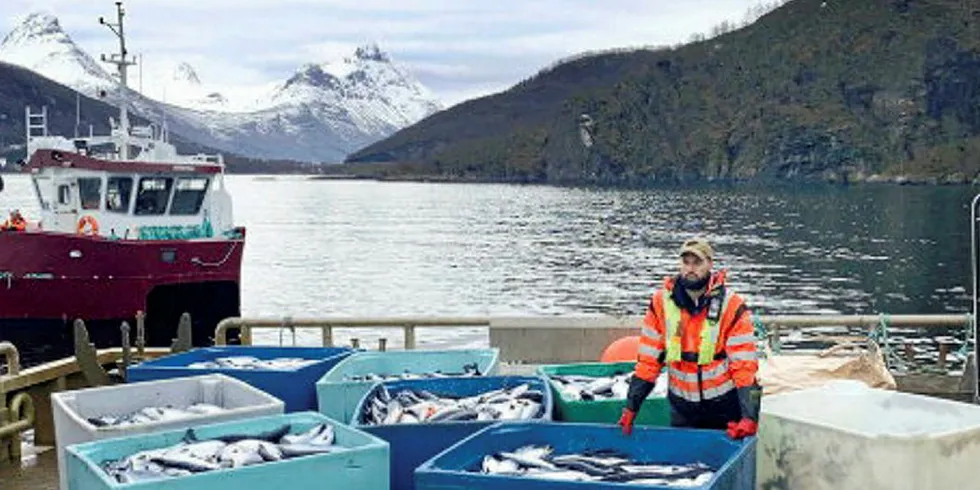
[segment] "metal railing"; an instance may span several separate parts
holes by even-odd
[[[215,329],[215,345],[227,345],[227,335],[230,330],[239,329],[241,345],[252,345],[252,329],[277,329],[281,332],[288,330],[295,334],[295,328],[312,328],[321,330],[321,346],[333,347],[334,329],[382,329],[386,328],[403,329],[406,349],[416,349],[416,330],[420,328],[446,329],[477,326],[499,328],[565,328],[577,326],[584,328],[639,328],[643,316],[558,316],[553,317],[336,317],[314,318],[251,319],[238,317],[228,318],[220,322]],[[880,315],[761,315],[753,318],[765,327],[769,341],[778,344],[782,331],[829,327],[853,327],[866,328],[870,331],[884,322],[891,326],[926,328],[970,327],[973,323],[971,314],[910,314]]]
[[[293,319],[289,316],[281,319],[250,319],[234,317],[220,321],[215,330],[215,345],[227,345],[227,332],[237,328],[240,332],[239,338],[242,345],[252,345],[252,329],[276,329],[282,332],[288,330],[295,334],[295,328],[313,328],[321,330],[321,345],[325,347],[334,347],[333,333],[336,328],[391,329],[402,329],[404,336],[404,349],[411,350],[416,348],[416,328],[457,328],[490,325],[490,317],[337,317]],[[381,339],[382,346],[386,343],[386,339]]]

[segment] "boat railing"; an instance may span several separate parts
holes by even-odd
[[[241,345],[252,345],[252,329],[273,329],[295,333],[296,328],[313,328],[321,330],[321,345],[328,347],[334,346],[333,330],[340,328],[363,328],[367,329],[390,328],[403,330],[405,349],[416,349],[416,330],[420,328],[441,328],[488,327],[491,321],[490,317],[477,316],[469,317],[346,317],[324,318],[294,318],[286,316],[280,319],[266,319],[233,317],[222,320],[215,328],[215,345],[227,345],[228,331],[238,330]]]
[[[483,316],[461,317],[346,317],[294,318],[286,316],[280,319],[228,317],[216,326],[214,338],[216,345],[227,345],[229,331],[238,330],[240,344],[252,345],[252,331],[258,329],[279,330],[281,340],[283,332],[290,331],[295,339],[296,329],[320,329],[321,346],[334,347],[335,329],[402,329],[405,350],[417,349],[417,329],[447,329],[471,327],[486,327],[490,329],[491,344],[520,345],[520,337],[531,338],[531,331],[545,329],[588,329],[597,331],[596,341],[610,336],[602,330],[607,330],[616,335],[627,334],[632,330],[638,333],[643,316],[559,316],[493,317]],[[872,315],[753,315],[752,319],[758,338],[767,342],[774,351],[780,352],[783,334],[787,331],[820,329],[830,327],[851,327],[864,329],[872,336],[891,327],[905,327],[921,329],[948,328],[967,328],[968,337],[974,331],[972,314],[876,314]],[[939,365],[944,368],[950,345],[939,342]],[[380,338],[379,351],[387,347],[387,338]],[[549,341],[563,343],[562,338],[557,336]],[[591,346],[600,349],[609,343]],[[570,355],[578,355],[574,349],[569,349]],[[352,342],[357,348],[359,343],[355,337]],[[573,338],[574,342],[581,342],[582,338]],[[527,349],[535,347],[524,342]]]
[[[20,366],[19,353],[14,344],[5,341],[0,343],[0,356],[3,356],[5,366],[6,366],[6,375],[17,375],[20,371]],[[0,375],[4,374],[0,371]]]

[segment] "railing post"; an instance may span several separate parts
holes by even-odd
[[[296,336],[295,325],[293,325],[292,318],[289,316],[284,316],[282,320],[279,332],[279,340],[280,348],[283,344],[283,330],[288,329],[291,331],[292,337],[292,344],[294,348],[296,345]]]
[[[970,252],[973,289],[972,294],[973,303],[972,308],[972,326],[974,333],[974,346],[973,385],[974,403],[980,403],[980,333],[977,329],[979,323],[977,319],[980,312],[980,244],[978,244],[978,229],[980,225],[980,194],[976,194],[971,203],[971,221],[970,225],[971,237],[971,245]]]
[[[145,358],[145,314],[142,310],[136,312],[136,337],[137,357],[140,362]]]
[[[414,350],[416,346],[415,325],[411,324],[406,324],[404,327],[404,336],[405,350]]]
[[[949,347],[948,343],[942,342],[939,345],[938,368],[943,371],[946,369],[947,358]]]
[[[121,344],[122,356],[121,363],[119,366],[119,371],[123,380],[127,379],[128,368],[132,362],[132,357],[130,341],[130,327],[127,321],[123,321],[121,327]]]
[[[387,339],[385,338],[379,338],[378,343],[378,349],[381,353],[386,351],[386,345]]]
[[[243,323],[240,327],[240,339],[241,345],[249,346],[252,345],[252,331],[251,327],[243,322]]]
[[[333,347],[332,325],[330,324],[321,325],[322,347]]]
[[[359,347],[359,339],[355,337],[353,338],[351,338],[351,344],[354,349],[358,349]]]

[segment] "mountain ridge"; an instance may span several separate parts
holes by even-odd
[[[441,109],[441,104],[408,72],[399,68],[376,44],[367,44],[355,49],[352,55],[339,62],[350,73],[334,87],[310,87],[299,95],[284,91],[285,82],[277,84],[276,93],[258,97],[255,104],[241,111],[230,110],[228,97],[220,90],[205,89],[190,63],[181,62],[170,77],[179,76],[177,86],[184,88],[185,96],[171,90],[166,103],[141,94],[133,88],[132,77],[127,97],[132,112],[154,121],[166,117],[175,132],[192,141],[224,151],[246,151],[250,157],[332,163],[341,161],[347,154]],[[120,103],[113,77],[73,41],[55,16],[48,13],[34,13],[26,16],[24,22],[6,35],[0,46],[0,60],[22,66],[92,97],[105,92],[107,102]]]

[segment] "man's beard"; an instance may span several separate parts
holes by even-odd
[[[705,275],[703,278],[689,279],[684,276],[678,277],[678,284],[684,288],[688,290],[697,291],[705,288],[706,287],[710,277],[709,275]]]

